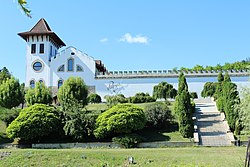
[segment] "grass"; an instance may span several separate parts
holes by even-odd
[[[178,130],[178,124],[170,124],[167,129],[163,129],[158,130],[154,129],[146,129],[148,128],[141,130],[143,131],[137,132],[146,139],[146,142],[162,141],[179,142],[190,142],[190,139],[186,138],[183,138]]]
[[[243,141],[248,141],[250,136],[250,135],[240,135],[240,140]],[[238,137],[238,136],[237,135],[237,137]]]
[[[106,103],[100,103],[98,104],[88,104],[86,107],[87,110],[92,111],[104,111],[108,109],[108,107]]]
[[[148,166],[152,167],[171,166],[177,167],[181,166],[200,167],[204,166],[209,167],[220,167],[225,166],[229,167],[242,166],[244,165],[246,147],[184,147],[178,147],[174,148],[143,149],[49,149],[5,149],[0,151],[11,151],[11,155],[0,161],[0,166],[6,166],[10,167],[19,166],[36,166],[43,167],[53,166],[57,167],[80,166],[90,167],[111,166],[117,167],[122,166]],[[129,165],[127,160],[129,156],[134,156],[135,164]]]

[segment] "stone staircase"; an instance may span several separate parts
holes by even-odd
[[[220,112],[217,109],[215,105],[212,101],[207,99],[203,99],[202,101],[196,101],[196,123],[199,136],[199,145],[206,146],[230,146],[233,144],[231,143],[232,137],[232,133],[228,133],[228,128],[225,124],[225,122],[222,117]]]

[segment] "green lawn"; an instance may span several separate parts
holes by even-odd
[[[0,151],[10,151],[11,155],[0,161],[0,166],[16,167],[17,166],[28,166],[51,167],[49,166],[58,167],[66,167],[71,166],[75,167],[79,166],[90,167],[94,166],[95,167],[110,166],[119,167],[128,166],[127,158],[132,155],[135,160],[135,164],[129,166],[146,166],[159,167],[172,166],[176,167],[180,166],[199,167],[203,166],[210,167],[232,167],[243,166],[244,162],[246,147],[184,147],[186,148],[177,147],[175,148],[141,149],[57,149],[59,150],[53,149],[50,150],[46,149],[5,149]]]
[[[108,107],[106,103],[100,103],[98,104],[88,104],[86,107],[87,110],[92,111],[104,111],[108,109]]]

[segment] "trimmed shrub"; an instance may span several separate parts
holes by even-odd
[[[166,126],[172,119],[171,111],[170,110],[167,105],[161,102],[156,102],[156,103],[148,105],[147,105],[145,109],[145,113],[147,121],[147,126],[150,127],[157,128],[161,128],[166,127]]]
[[[116,143],[121,145],[126,148],[136,148],[138,144],[144,140],[144,138],[136,134],[125,134],[127,135],[123,135],[116,137],[112,138],[112,141]]]
[[[100,115],[98,117],[96,121],[96,128],[94,131],[94,135],[98,138],[104,138],[110,136],[114,134],[119,134],[130,133],[137,130],[144,128],[146,122],[146,118],[142,108],[135,106],[131,104],[119,104],[115,106],[106,111]]]
[[[6,130],[8,137],[12,138],[20,138],[24,140],[28,140],[37,141],[42,138],[51,134],[58,133],[60,130],[61,125],[60,114],[54,107],[51,107],[44,104],[36,104],[34,105],[29,107],[22,110],[17,118],[10,124]]]
[[[87,98],[88,102],[91,103],[101,103],[102,102],[101,98],[98,94],[94,93],[92,94],[90,94]]]

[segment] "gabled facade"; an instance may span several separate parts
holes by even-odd
[[[78,76],[83,77],[86,84],[93,88],[95,75],[96,70],[96,61],[91,57],[85,54],[73,47],[68,47],[60,52],[57,51],[62,47],[67,45],[51,30],[47,22],[42,18],[38,22],[29,32],[24,32],[17,34],[25,40],[27,44],[26,57],[26,76],[25,83],[26,87],[34,87],[36,82],[43,82],[47,86],[53,88],[53,92],[56,93],[58,88],[63,84],[63,81],[67,79],[71,76]],[[101,68],[102,66],[98,67]]]

